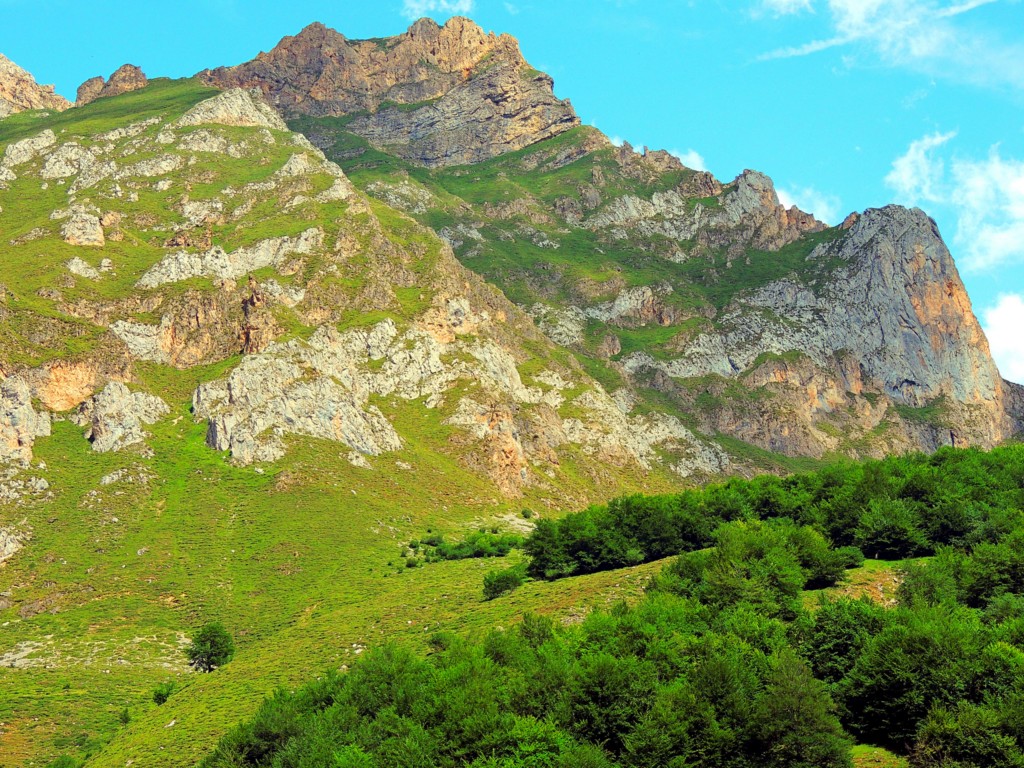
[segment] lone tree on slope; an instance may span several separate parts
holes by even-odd
[[[233,656],[235,650],[233,640],[231,636],[221,623],[213,622],[205,625],[194,634],[190,644],[185,651],[191,665],[201,672],[208,672],[229,662]]]

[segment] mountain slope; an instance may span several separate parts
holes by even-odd
[[[424,20],[396,38],[355,42],[316,24],[250,63],[91,100],[65,111],[25,112],[0,121],[0,519],[0,687],[0,766],[93,752],[93,765],[183,765],[195,760],[276,685],[292,685],[396,633],[420,644],[436,630],[490,628],[529,608],[569,617],[637,590],[650,568],[560,585],[533,585],[497,605],[479,599],[481,561],[424,563],[409,542],[429,534],[528,527],[522,507],[550,516],[628,491],[669,489],[733,473],[798,470],[832,454],[863,456],[957,444],[992,445],[1013,435],[1024,407],[1020,388],[1001,382],[948,251],[925,213],[896,208],[868,211],[835,228],[780,204],[769,178],[749,170],[726,184],[666,154],[614,146],[553,96],[550,78],[529,68],[513,41],[456,18],[443,27]],[[214,618],[236,633],[240,655],[215,675],[196,676],[183,666],[183,634]],[[162,708],[150,702],[152,688],[172,677],[185,689]],[[133,88],[144,81],[124,67],[122,80]]]
[[[452,169],[422,169],[370,148],[332,119],[304,118],[292,122],[345,168],[358,186],[439,230],[465,264],[489,278],[532,314],[549,337],[572,349],[610,390],[624,387],[652,407],[663,407],[666,397],[701,430],[786,455],[819,457],[831,453],[878,456],[892,451],[929,450],[945,444],[992,446],[1015,435],[1021,412],[998,373],[951,257],[934,225],[922,212],[893,207],[851,216],[842,227],[829,228],[798,211],[781,207],[769,178],[751,171],[726,184],[684,167],[668,154],[614,147],[594,129],[582,128],[484,164]]]
[[[189,81],[154,80],[145,88],[49,116],[25,115],[0,124],[0,263],[4,268],[0,357],[0,623],[6,623],[0,665],[6,696],[0,706],[3,765],[96,748],[114,732],[123,707],[146,713],[152,687],[169,677],[189,680],[180,652],[182,634],[200,622],[218,617],[235,631],[241,649],[236,671],[201,681],[174,709],[182,728],[165,731],[161,712],[113,752],[150,765],[178,765],[212,743],[272,686],[306,676],[289,661],[299,649],[314,667],[332,662],[316,639],[339,634],[362,645],[411,621],[451,625],[498,621],[510,608],[478,609],[479,563],[406,568],[405,543],[434,527],[457,539],[467,527],[521,525],[520,504],[550,515],[631,488],[668,488],[721,471],[727,456],[668,414],[627,414],[572,358],[538,332],[530,318],[454,259],[448,245],[414,221],[355,190],[343,172],[246,90],[219,92]],[[531,604],[573,607],[573,598],[544,589]],[[440,592],[459,596],[456,602],[434,602]]]

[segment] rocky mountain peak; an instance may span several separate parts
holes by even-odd
[[[0,118],[25,110],[36,109],[52,109],[60,111],[68,108],[72,105],[63,97],[55,93],[53,85],[39,85],[29,73],[0,53]]]
[[[355,116],[347,128],[374,145],[426,166],[460,165],[487,159],[559,134],[580,123],[569,101],[555,98],[551,78],[529,67],[513,37],[486,32],[467,18],[455,17],[442,26],[429,19],[420,19],[400,36],[354,41],[319,23],[313,24],[246,64],[203,71],[197,77],[218,88],[259,88],[266,100],[287,116]]]
[[[119,68],[105,81],[103,77],[93,77],[86,81],[77,89],[76,107],[90,103],[98,98],[114,96],[143,88],[148,84],[148,79],[139,66],[128,64],[124,64]]]

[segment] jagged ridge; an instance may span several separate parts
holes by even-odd
[[[555,99],[551,77],[531,69],[521,54],[516,40],[508,35],[487,34],[468,19],[453,17],[441,28],[431,19],[421,19],[400,36],[375,40],[353,41],[316,22],[295,37],[285,37],[276,48],[243,65],[200,72],[199,79],[218,87],[260,88],[269,102],[287,115],[346,116],[349,130],[405,158],[429,166],[457,165],[481,161],[556,135],[580,123],[569,102]]]

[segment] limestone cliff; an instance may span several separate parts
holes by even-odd
[[[72,106],[65,98],[55,93],[53,85],[38,85],[30,74],[0,53],[0,119],[14,113],[32,109],[51,109],[60,111]]]
[[[429,176],[393,173],[391,180],[376,173],[366,191],[426,221],[442,209],[450,222],[441,232],[461,258],[518,299],[549,337],[594,361],[638,401],[670,402],[693,418],[705,434],[734,437],[773,453],[818,457],[837,452],[857,456],[879,456],[893,451],[932,450],[945,444],[992,446],[1017,434],[1023,411],[1019,398],[1001,380],[952,259],[932,221],[921,211],[891,207],[850,217],[843,227],[831,228],[795,208],[783,208],[768,176],[747,170],[728,183],[686,168],[669,154],[615,146],[593,129],[581,128],[556,141],[542,143],[476,173],[493,198],[458,200],[466,185],[459,171],[434,170]],[[338,156],[358,168],[362,158]]]
[[[198,77],[215,87],[259,88],[270,102],[286,115],[351,116],[348,130],[404,158],[429,166],[459,165],[487,159],[562,133],[580,123],[569,102],[556,99],[551,78],[528,67],[515,38],[486,33],[468,19],[452,18],[442,28],[430,19],[421,19],[400,36],[374,40],[350,40],[321,24],[312,24],[295,37],[285,37],[276,48],[243,65],[204,71]]]

